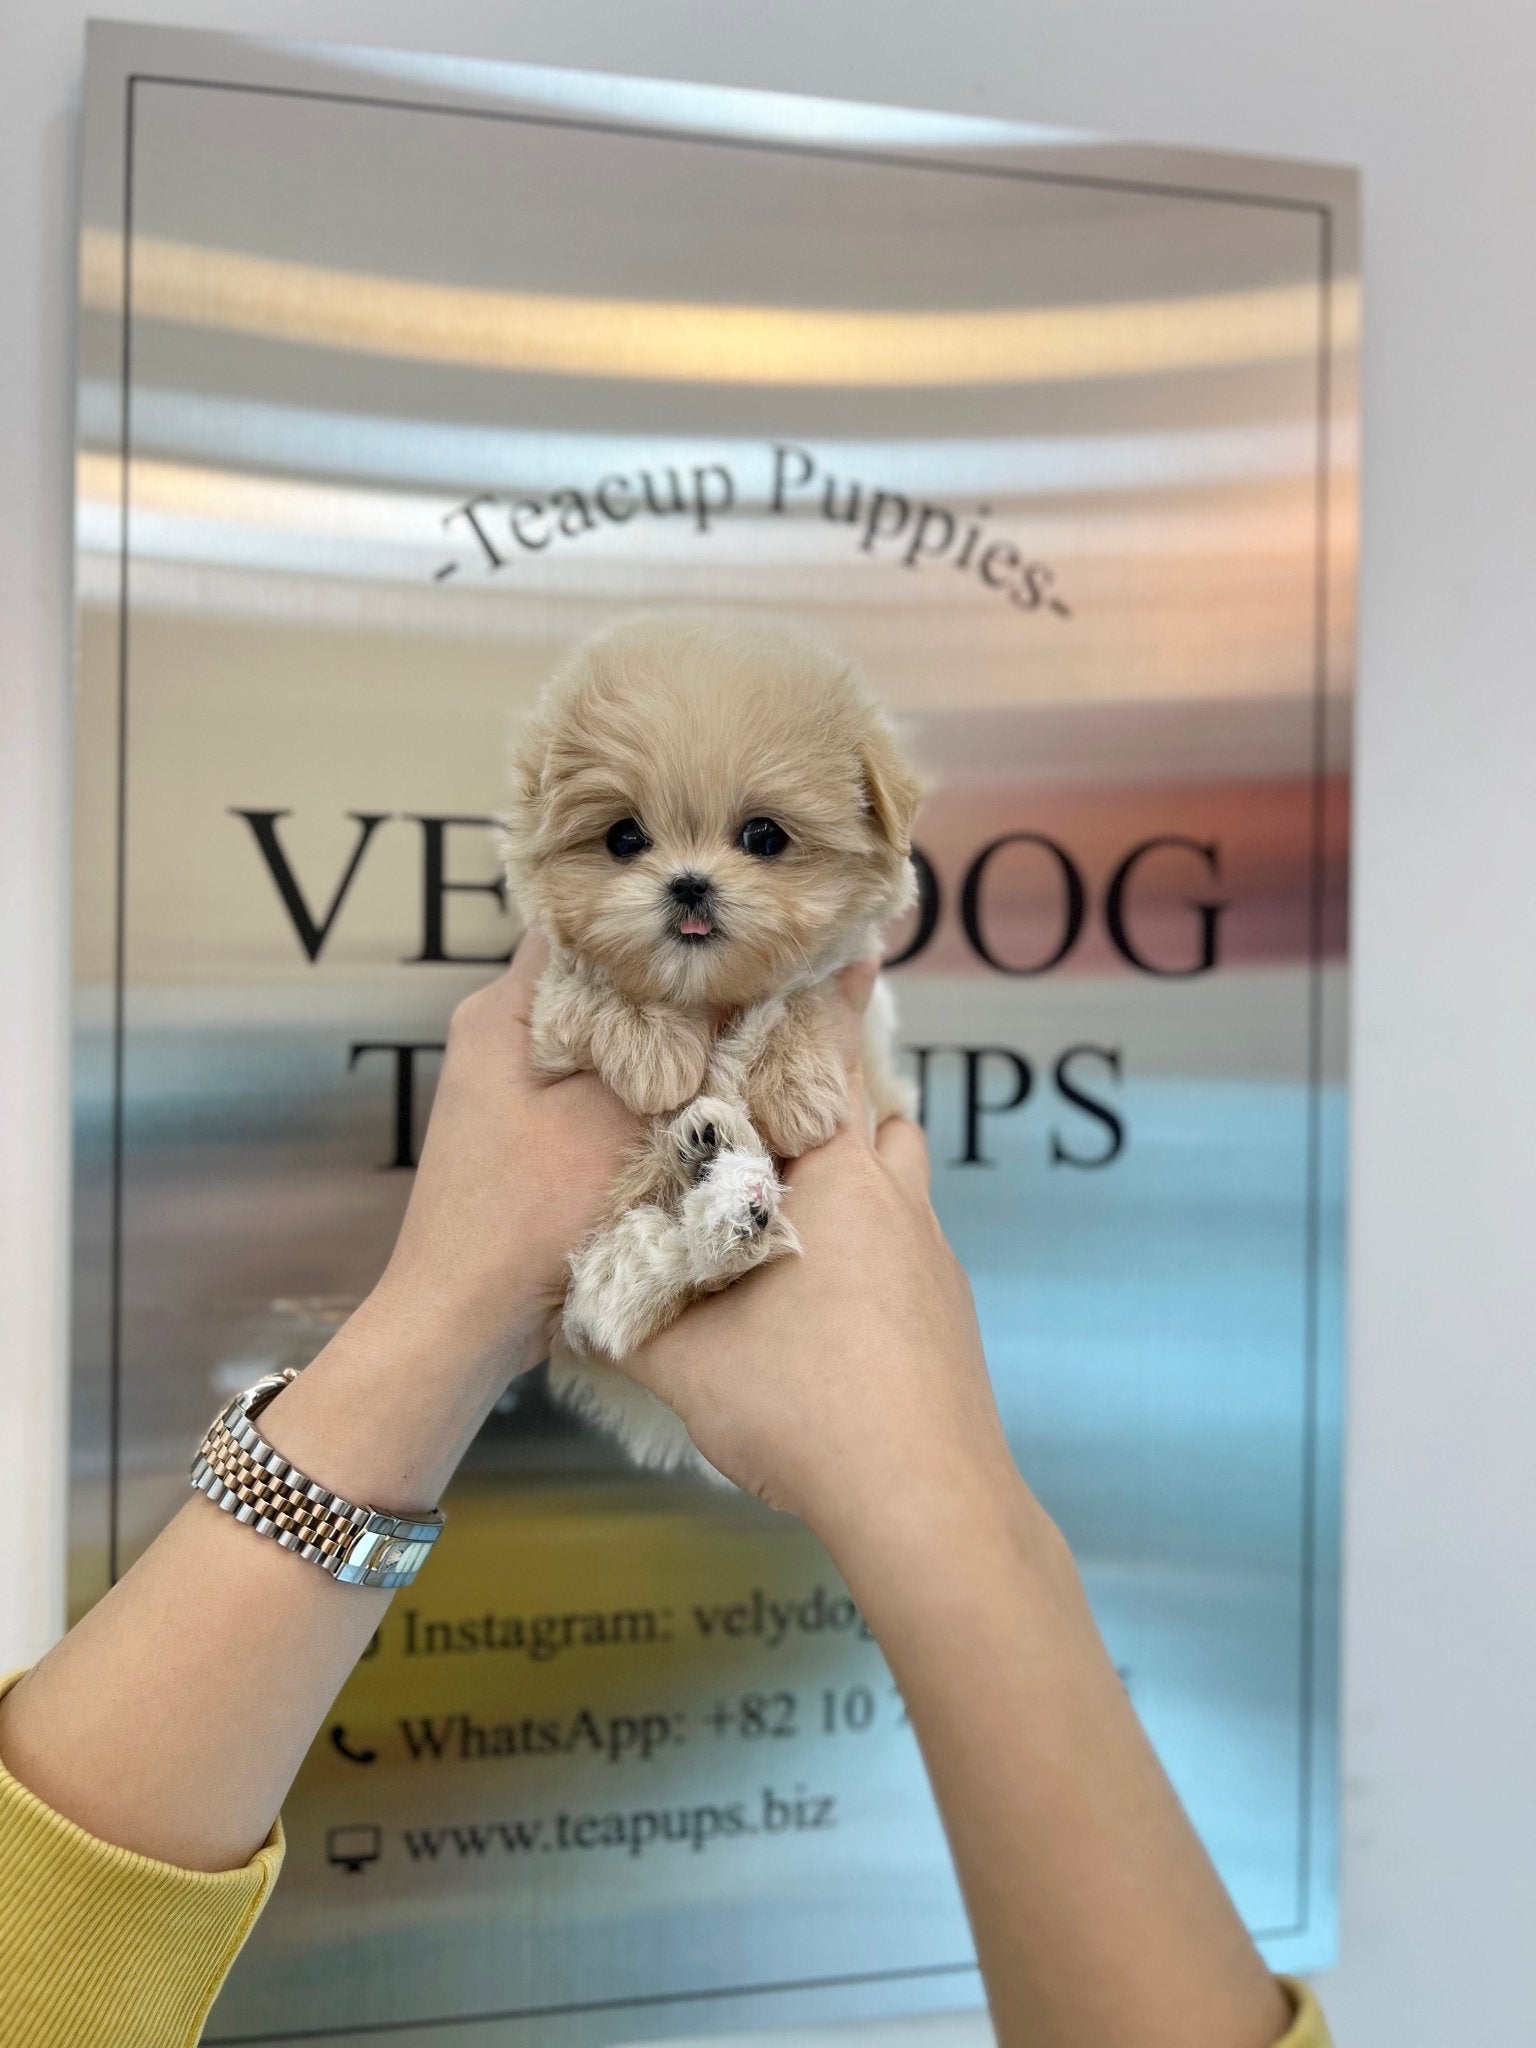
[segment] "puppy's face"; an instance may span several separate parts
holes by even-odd
[[[556,678],[518,748],[506,849],[522,906],[559,943],[600,968],[626,998],[703,1011],[760,1001],[804,970],[832,964],[869,927],[895,915],[911,901],[910,829],[919,789],[878,711],[848,663],[815,643],[778,628],[735,628],[694,620],[657,618],[620,629],[582,647]]]

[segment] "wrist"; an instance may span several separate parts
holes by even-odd
[[[498,1393],[514,1375],[540,1362],[545,1353],[552,1299],[550,1290],[511,1262],[489,1285],[477,1285],[443,1261],[433,1267],[401,1260],[398,1252],[345,1327],[355,1341],[363,1340],[407,1370],[422,1368],[441,1375],[494,1383]]]
[[[436,1290],[410,1285],[400,1274],[386,1275],[305,1371],[264,1410],[263,1433],[283,1455],[334,1492],[389,1513],[432,1510],[469,1444],[514,1371],[537,1361],[546,1317],[537,1301],[504,1302],[500,1315],[476,1314],[461,1298],[441,1299]]]
[[[951,1610],[964,1589],[1005,1572],[1026,1574],[1057,1594],[1078,1582],[1075,1564],[1059,1529],[1020,1476],[1005,1447],[989,1445],[933,1461],[929,1469],[909,1471],[901,1485],[884,1488],[877,1495],[855,1492],[833,1512],[821,1514],[812,1523],[876,1633],[928,1605]]]

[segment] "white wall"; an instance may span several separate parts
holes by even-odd
[[[1049,8],[1003,0],[462,0],[190,0],[166,10],[143,4],[140,16],[183,24],[378,42],[998,113],[1173,142],[1354,161],[1366,169],[1367,451],[1358,846],[1353,1381],[1349,1470],[1344,1964],[1323,1986],[1342,2048],[1527,2048],[1534,2032],[1525,1956],[1536,1920],[1536,1763],[1529,1735],[1536,1681],[1536,922],[1536,613],[1528,567],[1536,505],[1536,120],[1536,9],[1506,0],[1075,0]],[[83,13],[71,0],[0,0],[0,1242],[0,1441],[6,1550],[27,1566],[0,1587],[0,1669],[36,1654],[54,1630],[61,1595],[66,1091],[66,722],[69,196]]]

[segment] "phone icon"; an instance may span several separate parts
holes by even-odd
[[[334,1724],[329,1732],[332,1745],[341,1756],[356,1764],[368,1765],[377,1761],[377,1751],[371,1747],[353,1748],[347,1742],[345,1729],[342,1724]]]

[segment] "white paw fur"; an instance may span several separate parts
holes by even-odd
[[[681,1202],[680,1221],[686,1244],[691,1285],[702,1291],[715,1291],[769,1258],[799,1247],[793,1231],[779,1213],[783,1192],[771,1158],[743,1111],[719,1098],[701,1097],[671,1125],[674,1139],[695,1180]]]
[[[573,1353],[558,1336],[549,1361],[549,1383],[552,1394],[567,1408],[591,1422],[622,1445],[627,1455],[639,1466],[664,1471],[691,1469],[719,1485],[727,1484],[720,1473],[698,1452],[676,1414],[616,1367]]]
[[[622,1361],[676,1317],[695,1295],[720,1290],[761,1262],[799,1249],[795,1233],[780,1211],[783,1190],[771,1161],[742,1109],[720,1098],[700,1097],[666,1127],[664,1141],[689,1183],[675,1213],[656,1201],[630,1209],[573,1256],[559,1343],[551,1358],[550,1384],[555,1396],[614,1435],[639,1463],[666,1469],[689,1463],[718,1478],[695,1450],[675,1415],[607,1361]]]

